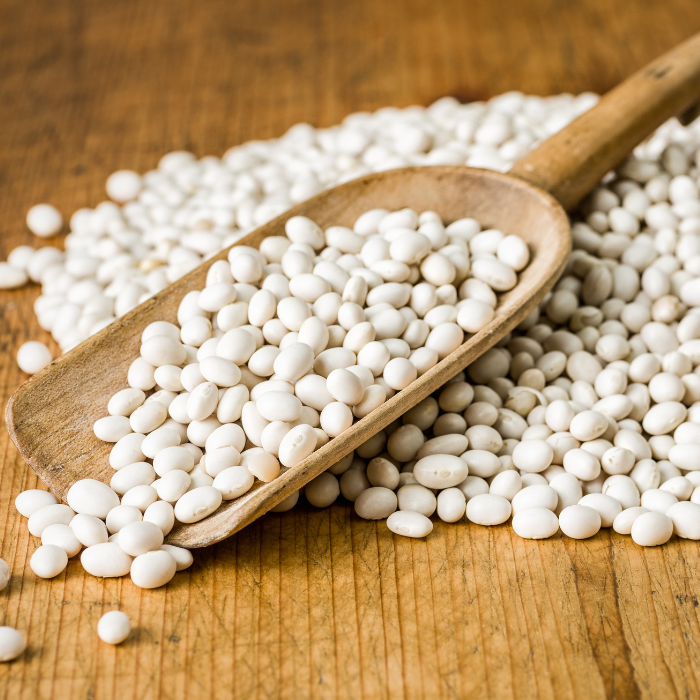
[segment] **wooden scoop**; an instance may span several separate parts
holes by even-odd
[[[484,226],[520,235],[531,249],[531,263],[520,275],[516,288],[501,296],[494,320],[415,382],[295,467],[286,470],[270,484],[257,482],[251,491],[236,500],[227,502],[215,513],[196,524],[176,526],[165,541],[187,547],[202,547],[221,540],[252,522],[411,408],[494,345],[526,317],[552,287],[566,266],[571,246],[570,227],[565,210],[570,210],[648,134],[670,117],[687,109],[700,94],[700,35],[697,35],[631,77],[604,97],[599,104],[516,164],[509,174],[458,166],[412,167],[369,175],[326,191],[301,204],[242,239],[239,244],[257,247],[264,237],[284,234],[284,222],[293,215],[307,215],[323,228],[333,225],[351,226],[360,214],[372,208],[434,210],[448,222],[472,216]],[[227,258],[225,250],[67,353],[23,384],[11,398],[5,412],[9,433],[24,458],[55,494],[62,498],[77,479],[94,478],[109,483],[113,473],[107,458],[112,446],[97,439],[93,433],[93,422],[107,414],[107,402],[116,391],[127,387],[127,368],[139,354],[141,333],[149,323],[159,320],[175,321],[179,302],[188,291],[204,288],[207,270],[214,261]]]

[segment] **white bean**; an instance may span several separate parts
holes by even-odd
[[[517,471],[511,470],[506,470],[495,475],[490,484],[489,493],[506,498],[508,501],[512,501],[514,497],[522,488],[522,480],[520,475]]]
[[[660,490],[667,491],[673,494],[680,501],[688,501],[693,492],[694,488],[693,484],[686,478],[682,476],[676,476],[669,479],[664,480],[660,486]]]
[[[351,427],[353,420],[353,414],[350,408],[344,403],[335,401],[328,404],[322,411],[320,417],[321,428],[331,437],[335,437],[341,434]]]
[[[66,498],[68,504],[75,512],[94,516],[102,519],[106,518],[111,509],[119,505],[119,497],[110,487],[99,481],[92,479],[85,479],[75,482],[68,491]]]
[[[212,513],[221,505],[222,500],[222,496],[221,492],[212,486],[210,487],[204,486],[193,490],[186,493],[179,498],[174,508],[174,515],[180,522],[187,523],[191,523],[198,522]]]
[[[543,471],[549,467],[553,458],[553,449],[549,444],[542,440],[528,440],[518,444],[512,454],[513,462],[517,468],[523,471],[534,473],[538,473]]]
[[[467,464],[469,472],[471,475],[483,478],[488,478],[497,474],[501,469],[501,463],[497,456],[490,451],[473,449],[466,452],[460,458]]]
[[[299,379],[311,369],[314,364],[314,354],[312,348],[305,344],[296,342],[290,345],[283,350],[277,357],[274,362],[274,366],[275,374],[281,379],[288,381],[295,381]]]
[[[475,476],[467,476],[457,487],[464,495],[467,500],[468,500],[476,495],[484,493],[489,493],[489,484],[482,478]]]
[[[398,501],[395,493],[389,489],[382,487],[371,487],[362,491],[356,498],[354,504],[355,510],[358,516],[364,519],[374,520],[388,518],[391,514],[397,510]]]
[[[121,643],[129,636],[131,629],[131,624],[127,615],[123,612],[114,610],[106,613],[100,618],[97,628],[97,632],[100,639],[106,643],[115,645]]]
[[[19,348],[17,354],[17,362],[20,368],[23,371],[29,374],[34,374],[40,371],[50,364],[52,360],[51,353],[47,346],[40,342],[36,341],[30,341],[22,344]],[[0,288],[8,288],[7,282],[4,283],[0,282]],[[0,267],[0,275],[3,271]]]
[[[419,483],[429,488],[445,489],[460,484],[469,475],[469,468],[464,460],[453,455],[430,455],[421,459],[415,464],[413,472]]]
[[[154,367],[159,367],[163,365],[171,365],[178,366],[184,363],[186,359],[186,351],[182,344],[173,338],[166,336],[152,336],[142,343],[141,350],[141,355],[145,361]]]
[[[366,473],[369,481],[372,486],[382,486],[394,490],[398,487],[399,481],[399,471],[390,461],[381,457],[376,457],[369,462]],[[407,510],[416,510],[411,508],[407,508]]]
[[[30,560],[30,565],[35,574],[42,578],[52,578],[58,575],[65,570],[68,562],[68,555],[64,549],[54,544],[47,544],[41,546],[35,551]]]
[[[511,514],[511,504],[505,497],[494,495],[489,493],[477,495],[469,499],[466,505],[466,513],[468,520],[480,525],[490,526],[500,524],[508,520]]]
[[[700,505],[690,502],[678,502],[670,507],[665,514],[673,523],[673,532],[682,538],[694,540],[700,539]]]
[[[187,401],[187,413],[191,421],[202,421],[212,415],[216,410],[219,396],[217,386],[212,382],[206,382],[194,388],[190,394]]]
[[[398,391],[406,387],[417,378],[417,371],[413,364],[407,359],[397,357],[389,361],[386,365],[383,372],[383,377],[387,384],[393,389]]]
[[[348,370],[343,368],[339,368],[331,371],[326,380],[326,386],[328,391],[335,400],[344,403],[349,406],[354,406],[362,401],[364,393],[364,388],[359,378],[354,374]]]
[[[511,502],[514,516],[524,510],[532,508],[546,508],[553,511],[557,508],[558,500],[558,494],[551,486],[544,484],[538,484],[525,487],[517,493],[516,493]]]
[[[402,510],[391,513],[387,520],[387,525],[390,530],[396,534],[408,537],[420,538],[427,536],[433,530],[433,524],[426,516],[420,513],[406,510]]]
[[[642,424],[645,431],[652,435],[661,435],[670,433],[684,421],[687,413],[686,407],[682,404],[678,402],[669,401],[653,406],[644,417]]]
[[[275,421],[292,422],[298,419],[301,413],[302,407],[301,401],[295,396],[286,392],[276,391],[270,391],[261,396],[256,402],[256,407],[261,416],[269,421]]]
[[[59,500],[50,492],[37,489],[30,489],[19,494],[15,500],[15,506],[18,512],[25,517],[30,518],[36,511],[47,506],[59,504]]]
[[[466,498],[463,492],[458,488],[448,488],[439,492],[437,499],[437,511],[439,518],[445,522],[457,522],[463,517],[466,511]]]
[[[176,503],[189,489],[191,482],[191,476],[187,472],[175,469],[166,473],[153,484],[156,490],[159,498],[172,504]]]
[[[584,481],[591,481],[599,476],[601,469],[600,463],[594,455],[583,449],[571,449],[564,454],[563,461],[564,469],[578,478]]]
[[[109,461],[110,465],[113,469],[119,469],[130,464],[144,460],[145,456],[141,450],[141,446],[146,436],[140,433],[130,433],[119,440],[115,444],[110,453]]]
[[[219,400],[216,415],[218,420],[222,423],[230,423],[238,420],[241,416],[241,412],[244,404],[249,400],[250,394],[248,388],[242,385],[238,385],[227,389]]]
[[[42,545],[55,545],[64,550],[69,558],[74,557],[83,546],[76,536],[70,526],[61,524],[48,525],[43,531],[41,537]]]
[[[129,573],[132,561],[132,557],[128,555],[114,542],[107,542],[91,546],[84,550],[81,555],[81,564],[86,571],[90,574],[97,577],[120,577]]]
[[[137,521],[124,526],[119,531],[119,545],[122,550],[131,556],[136,557],[147,552],[159,549],[163,542],[163,534],[160,528],[153,523],[146,521]]]
[[[72,519],[69,524],[79,542],[86,547],[107,542],[108,538],[108,531],[103,521],[93,516],[82,514],[76,514]]]
[[[130,572],[132,582],[139,587],[150,589],[159,587],[165,585],[172,579],[176,572],[176,561],[167,551],[159,550],[157,551],[150,551],[136,557],[131,564]]]
[[[550,537],[556,533],[559,528],[559,522],[557,517],[551,510],[541,507],[528,508],[514,515],[512,522],[512,526],[517,535],[526,539],[544,539]]]
[[[636,485],[632,479],[624,475],[613,475],[605,480],[602,490],[602,493],[611,497],[620,502],[623,509],[640,506],[640,494]]]
[[[658,489],[648,489],[641,494],[641,506],[646,508],[651,511],[665,514],[671,506],[678,502],[677,497],[670,492]]]
[[[3,626],[0,629],[0,661],[4,662],[13,660],[22,654],[26,647],[26,642],[22,634],[18,631],[11,627]]]
[[[254,477],[247,467],[243,466],[231,466],[220,471],[216,474],[212,486],[221,492],[223,500],[230,500],[238,497],[248,492],[253,485],[254,481]]]
[[[635,519],[631,527],[631,536],[635,543],[644,546],[657,546],[666,543],[672,535],[674,526],[672,520],[661,512],[648,512],[640,515]]]
[[[564,534],[574,539],[585,539],[593,536],[600,530],[601,524],[601,517],[597,510],[585,505],[570,505],[562,510],[559,516],[559,526]]]
[[[429,518],[435,512],[437,505],[437,500],[432,491],[417,483],[407,484],[398,489],[397,493],[398,505],[399,510],[418,512]],[[371,484],[378,487],[381,484]]]
[[[222,357],[205,357],[199,364],[199,371],[207,382],[211,382],[217,386],[227,388],[232,387],[239,383],[241,379],[241,371],[235,363]],[[198,387],[192,391],[196,392]]]
[[[145,456],[152,459],[156,457],[158,453],[170,447],[179,446],[181,442],[180,435],[170,428],[162,427],[151,432],[144,440],[141,445],[141,450]]]
[[[175,520],[173,505],[164,501],[157,501],[146,508],[143,517],[143,521],[152,522],[159,526],[165,536],[171,531]]]
[[[312,505],[319,508],[324,508],[330,506],[337,498],[340,494],[340,489],[338,481],[336,477],[328,472],[324,472],[313,479],[305,487],[304,492],[308,502]]]

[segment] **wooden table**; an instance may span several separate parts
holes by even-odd
[[[64,576],[38,581],[27,564],[37,545],[12,505],[17,493],[38,483],[2,430],[0,434],[0,511],[3,530],[1,556],[10,563],[14,578],[0,597],[0,620],[25,632],[30,646],[20,661],[0,666],[0,695],[13,700],[43,698],[351,698],[699,698],[699,545],[675,539],[664,548],[644,550],[609,530],[581,543],[557,536],[546,542],[522,541],[508,528],[439,524],[427,541],[394,537],[384,525],[359,520],[346,504],[319,511],[301,506],[288,514],[268,516],[232,539],[195,554],[195,565],[162,590],[144,592],[125,580],[94,580],[73,559]],[[38,201],[53,201],[65,214],[103,200],[105,176],[117,168],[149,169],[168,150],[186,148],[199,155],[216,154],[249,138],[273,138],[298,121],[330,126],[352,111],[429,102],[448,93],[467,101],[514,89],[540,94],[606,90],[649,59],[700,29],[700,13],[695,0],[461,1],[336,0],[190,0],[0,0],[0,259],[19,243],[38,244],[22,226],[27,208]],[[44,338],[30,309],[38,288],[0,294],[0,392],[4,403],[23,378],[14,361],[15,349],[26,339]],[[118,649],[101,643],[94,632],[101,613],[118,608],[128,612],[137,631]]]

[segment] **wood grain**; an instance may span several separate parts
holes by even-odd
[[[37,581],[27,563],[37,545],[11,504],[17,493],[38,483],[2,430],[0,440],[0,512],[3,531],[1,553],[13,570],[11,585],[0,596],[3,623],[19,627],[31,644],[22,660],[0,667],[0,696],[8,698],[349,698],[698,698],[698,544],[675,540],[660,549],[642,550],[628,539],[606,531],[590,541],[523,542],[508,529],[437,524],[430,539],[413,542],[393,537],[383,525],[361,521],[342,503],[324,512],[302,507],[284,515],[268,515],[227,541],[196,553],[194,566],[161,591],[140,591],[124,580],[102,582],[84,575],[76,561],[55,581]],[[376,0],[271,2],[156,0],[144,2],[1,0],[0,9],[0,258],[20,243],[34,243],[21,224],[27,208],[37,201],[53,201],[66,213],[104,198],[104,178],[118,167],[148,170],[167,149],[190,148],[200,155],[219,154],[242,139],[274,137],[299,120],[329,126],[353,110],[428,102],[446,93],[470,100],[516,88],[535,93],[609,89],[632,71],[700,29],[695,0],[550,2]],[[0,294],[0,388],[4,402],[23,379],[12,353],[23,340],[42,337],[30,309],[37,289]],[[100,643],[94,631],[101,612],[118,607],[128,612],[137,628],[131,640],[116,649]]]

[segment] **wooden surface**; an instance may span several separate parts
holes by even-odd
[[[663,548],[642,550],[628,539],[606,531],[585,543],[557,537],[545,542],[522,541],[506,526],[487,528],[438,524],[425,542],[396,538],[382,524],[360,521],[345,504],[323,511],[302,507],[284,515],[269,515],[227,541],[197,553],[194,566],[161,591],[140,591],[127,580],[100,581],[84,575],[77,561],[52,582],[36,580],[27,563],[36,546],[11,504],[18,492],[38,482],[1,431],[0,512],[3,531],[0,555],[10,563],[14,579],[0,597],[0,622],[20,628],[30,643],[22,660],[0,667],[0,695],[4,698],[319,698],[700,698],[699,545],[675,540]],[[392,0],[236,2],[62,0],[0,0],[0,258],[19,243],[33,243],[21,223],[29,205],[52,200],[66,213],[102,200],[105,176],[121,166],[145,171],[168,149],[190,148],[199,155],[216,154],[245,139],[274,137],[299,120],[329,126],[353,110],[428,102],[446,93],[470,100],[516,88],[530,92],[605,91],[639,66],[700,29],[700,14],[696,0],[637,0],[416,2]],[[4,402],[23,379],[13,360],[14,350],[24,340],[42,337],[30,308],[37,289],[0,294],[0,389]],[[131,640],[115,650],[99,642],[94,629],[103,610],[125,609],[137,628]]]

